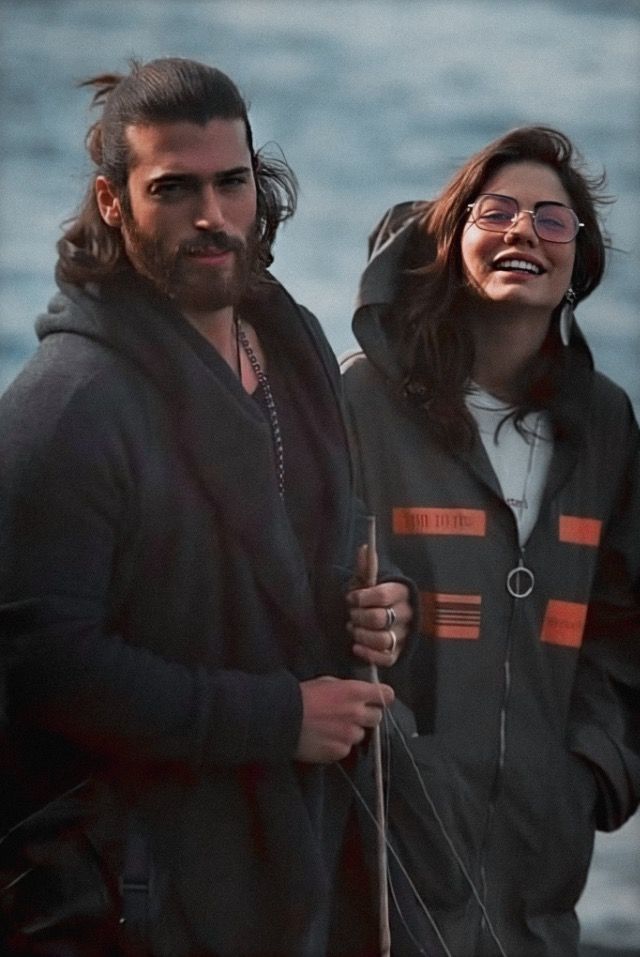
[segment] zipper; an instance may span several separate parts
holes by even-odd
[[[525,546],[520,544],[517,564],[507,573],[506,588],[512,599],[511,612],[509,620],[507,644],[503,664],[503,692],[499,715],[498,748],[498,759],[489,797],[487,818],[480,858],[480,873],[483,903],[486,907],[487,897],[486,854],[492,830],[498,795],[500,791],[506,758],[507,715],[512,683],[511,660],[514,638],[514,620],[516,616],[518,602],[532,594],[535,584],[535,576],[525,563]],[[481,916],[481,927],[484,932],[488,928],[484,910]]]

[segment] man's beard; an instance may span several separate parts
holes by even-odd
[[[161,241],[142,232],[133,217],[123,212],[123,221],[127,237],[126,250],[133,267],[152,282],[164,294],[175,301],[180,310],[210,312],[237,305],[247,292],[252,274],[255,270],[258,256],[258,232],[256,224],[245,241],[222,231],[200,231],[192,240],[184,241],[173,250],[166,248]],[[198,265],[193,254],[213,248],[219,252],[233,252],[233,265],[230,271]]]

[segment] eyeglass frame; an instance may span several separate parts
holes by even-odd
[[[480,225],[476,219],[471,220],[481,230],[504,234],[512,228],[522,213],[528,213],[531,217],[532,227],[537,237],[543,242],[550,242],[556,244],[567,244],[575,240],[581,228],[585,226],[579,219],[572,207],[558,201],[544,200],[536,203],[533,210],[521,209],[517,200],[513,197],[504,194],[488,193],[480,193],[472,203],[467,204],[466,211],[471,213],[476,204],[484,197],[494,197],[510,201],[515,204],[516,210],[508,226],[503,229]],[[547,205],[561,207],[570,211],[575,218],[576,230],[574,235],[568,240],[549,239],[540,236],[536,227],[536,216],[539,208]]]

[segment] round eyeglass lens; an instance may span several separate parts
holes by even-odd
[[[539,238],[547,241],[564,243],[572,241],[578,233],[579,221],[573,210],[563,205],[554,203],[542,203],[537,206],[534,216],[534,227]]]
[[[478,198],[473,206],[473,219],[480,228],[492,231],[505,232],[518,214],[518,206],[515,200],[505,196],[485,194]]]

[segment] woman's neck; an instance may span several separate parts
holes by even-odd
[[[492,309],[489,315],[483,309],[467,316],[468,326],[474,339],[475,353],[473,372],[473,380],[485,390],[501,398],[509,400],[517,400],[521,394],[525,375],[534,357],[539,353],[549,328],[550,317],[543,319],[539,316],[531,316]]]

